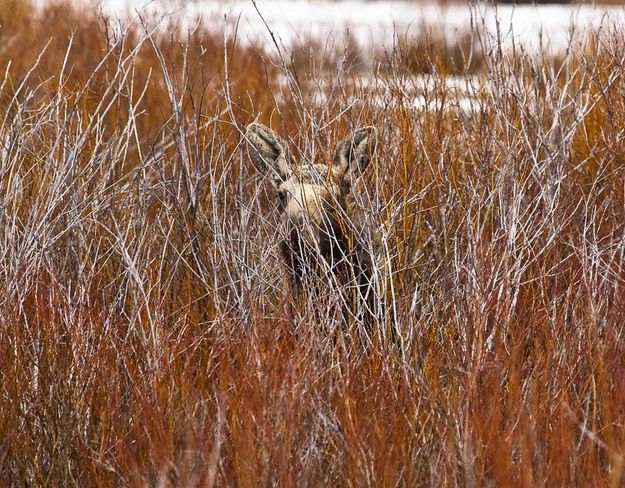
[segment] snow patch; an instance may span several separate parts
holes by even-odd
[[[348,32],[364,49],[391,47],[397,36],[420,36],[426,28],[438,29],[451,41],[469,32],[472,26],[479,26],[495,40],[498,36],[506,49],[515,44],[526,49],[547,49],[553,52],[566,49],[574,26],[577,33],[622,23],[625,19],[625,6],[613,6],[525,5],[521,6],[501,5],[497,6],[453,4],[417,3],[405,1],[367,1],[357,0],[329,1],[257,0],[258,12],[252,1],[175,0],[101,0],[99,6],[105,14],[123,19],[136,18],[138,12],[144,17],[164,16],[166,20],[191,29],[200,18],[220,33],[233,31],[233,25],[238,21],[238,37],[247,42],[272,44],[272,39],[265,22],[281,45],[287,47],[299,40],[315,39],[324,43],[329,39],[338,42],[343,41]],[[92,0],[73,0],[79,6],[93,5]]]

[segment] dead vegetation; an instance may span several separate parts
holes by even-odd
[[[289,55],[227,41],[200,25],[190,33],[160,29],[146,20],[128,27],[56,4],[39,15],[19,2],[0,2],[1,30],[0,135],[0,481],[7,485],[88,486],[619,486],[623,481],[625,362],[623,351],[625,255],[624,43],[620,30],[604,32],[558,59],[518,52],[501,53],[487,38],[479,61],[429,64],[425,80],[414,76],[416,54],[427,48],[432,59],[445,60],[435,42],[398,50],[386,70],[363,74],[336,62],[320,63],[312,46],[296,66]],[[324,300],[293,308],[276,244],[281,235],[270,186],[250,170],[241,130],[258,116],[311,158],[331,158],[334,143],[358,126],[376,126],[379,140],[370,169],[351,195],[369,233],[362,237],[377,263],[377,297],[386,309],[366,349],[359,340],[357,322],[318,307],[338,294],[330,288]],[[467,110],[447,77],[467,74],[461,93],[472,100]],[[393,323],[401,334],[396,344],[386,339]],[[410,53],[410,65],[403,65],[401,52]]]

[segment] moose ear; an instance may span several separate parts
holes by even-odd
[[[370,126],[359,129],[355,131],[348,137],[340,142],[337,147],[335,153],[334,162],[338,167],[337,169],[345,175],[349,172],[356,177],[360,176],[365,170],[369,164],[377,142],[377,132],[375,128]]]
[[[290,160],[286,143],[282,139],[275,131],[259,123],[254,122],[248,125],[246,130],[245,137],[247,141],[250,158],[255,167],[260,173],[269,177],[276,185],[289,178],[291,173],[290,164]]]

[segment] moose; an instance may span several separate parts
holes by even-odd
[[[285,238],[280,244],[281,253],[287,270],[291,289],[298,296],[306,291],[314,294],[322,286],[331,287],[341,294],[344,307],[361,322],[369,325],[375,315],[374,299],[375,291],[372,276],[372,260],[361,244],[359,233],[347,206],[347,198],[354,181],[361,176],[369,165],[376,145],[377,133],[374,127],[359,128],[337,145],[333,160],[319,163],[295,159],[285,141],[273,130],[255,121],[247,126],[245,136],[251,161],[257,170],[272,182],[276,192],[277,205],[281,212],[285,226]]]

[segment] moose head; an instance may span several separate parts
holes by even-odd
[[[333,160],[316,163],[295,160],[285,141],[273,130],[259,123],[253,123],[248,126],[245,134],[251,160],[257,170],[272,181],[275,192],[275,197],[286,224],[286,237],[281,244],[282,254],[291,276],[291,283],[295,289],[299,288],[304,277],[311,274],[319,275],[323,270],[344,275],[343,280],[355,279],[359,285],[369,280],[365,262],[353,229],[352,221],[346,202],[353,182],[362,175],[370,163],[376,143],[376,130],[372,127],[359,128],[337,145]]]

